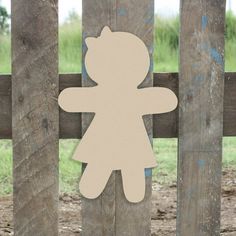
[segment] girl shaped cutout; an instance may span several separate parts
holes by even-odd
[[[62,109],[68,112],[92,112],[96,115],[74,153],[73,158],[74,159],[87,164],[79,185],[81,194],[90,199],[98,197],[102,192],[113,170],[121,170],[124,192],[127,199],[131,202],[139,202],[144,198],[145,192],[145,176],[144,169],[155,167],[156,163],[153,151],[142,118],[146,114],[156,114],[169,112],[175,109],[177,105],[177,98],[173,92],[169,89],[160,87],[154,87],[139,89],[136,87],[146,78],[150,65],[150,59],[148,51],[143,41],[133,34],[125,32],[113,32],[106,26],[102,31],[100,36],[97,38],[90,37],[85,40],[88,50],[85,56],[85,66],[88,74],[97,84],[96,86],[84,88],[68,88],[62,91],[59,97],[59,104]]]

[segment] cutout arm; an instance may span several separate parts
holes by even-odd
[[[140,112],[145,115],[148,114],[155,114],[166,113],[172,111],[177,107],[178,101],[176,96],[173,91],[167,88],[161,87],[152,87],[150,88],[146,88],[140,89],[139,98],[140,98],[139,103],[140,108]]]
[[[58,101],[59,105],[64,111],[69,112],[95,112],[96,106],[96,87],[80,88],[75,87],[77,88],[68,88],[63,90],[60,94],[58,98]]]

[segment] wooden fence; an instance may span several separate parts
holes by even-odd
[[[57,0],[12,0],[12,75],[0,75],[0,138],[13,138],[14,210],[14,232],[16,236],[30,236],[34,235],[53,236],[58,234],[58,139],[81,138],[92,118],[90,114],[70,114],[59,110],[57,103],[58,92],[66,87],[93,86],[83,66],[82,74],[70,74],[58,75],[58,7]],[[179,106],[177,110],[168,114],[146,117],[145,122],[150,138],[155,137],[178,137],[178,167],[177,236],[220,236],[220,215],[222,136],[236,136],[236,73],[224,73],[224,38],[225,0],[181,0],[180,59],[180,73],[156,73],[152,81],[153,72],[151,67],[148,75],[142,86],[165,86],[175,91],[179,98]],[[146,193],[144,201],[138,204],[131,204],[125,198],[123,193],[120,172],[116,171],[112,175],[104,192],[97,200],[82,200],[82,234],[86,236],[108,236],[112,235],[123,236],[143,236],[150,235],[151,172],[146,170]],[[97,36],[104,25],[109,25],[113,31],[126,31],[136,34],[147,44],[151,58],[153,53],[154,0],[83,0],[83,39],[88,36]],[[86,52],[86,47],[83,41],[83,59]]]

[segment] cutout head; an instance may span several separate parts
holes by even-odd
[[[144,80],[148,72],[150,64],[150,59],[148,51],[143,41],[136,36],[130,33],[124,32],[112,32],[109,27],[105,26],[103,29],[100,36],[97,38],[89,37],[84,40],[88,48],[88,50],[85,56],[85,65],[89,76],[100,85],[114,85],[112,86],[120,85],[136,87]]]

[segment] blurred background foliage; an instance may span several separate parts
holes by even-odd
[[[174,72],[178,71],[178,56],[179,34],[179,17],[163,18],[156,16],[155,19],[154,52],[154,72]],[[60,73],[77,72],[81,72],[82,42],[82,32],[81,19],[76,13],[72,11],[65,22],[59,26],[59,69]],[[153,179],[161,184],[168,184],[176,181],[177,151],[177,139],[154,139],[154,151],[157,157],[158,167],[153,172]],[[74,149],[78,143],[78,140],[60,140],[60,188],[62,192],[76,192],[78,181],[81,170],[81,164],[70,159]],[[0,73],[11,73],[11,61],[10,32],[9,15],[1,6],[0,11]],[[10,140],[0,140],[0,194],[8,194],[12,192],[12,145]],[[231,12],[226,13],[225,51],[226,71],[236,71],[236,16]],[[223,141],[223,168],[236,168],[236,138],[226,137]]]
[[[154,52],[154,72],[174,72],[178,71],[178,62],[179,30],[180,25],[179,22],[179,17],[164,18],[156,16],[155,19]],[[61,73],[72,72],[81,72],[81,66],[82,48],[81,44],[82,40],[82,34],[81,17],[72,11],[65,22],[59,26],[59,69]],[[235,67],[236,63],[236,16],[229,10],[226,15],[225,50],[225,67],[226,71],[236,71]],[[9,20],[9,15],[2,10],[4,17],[0,17],[0,55],[1,59],[0,68],[0,73],[8,73],[11,71],[10,60],[10,43]]]

